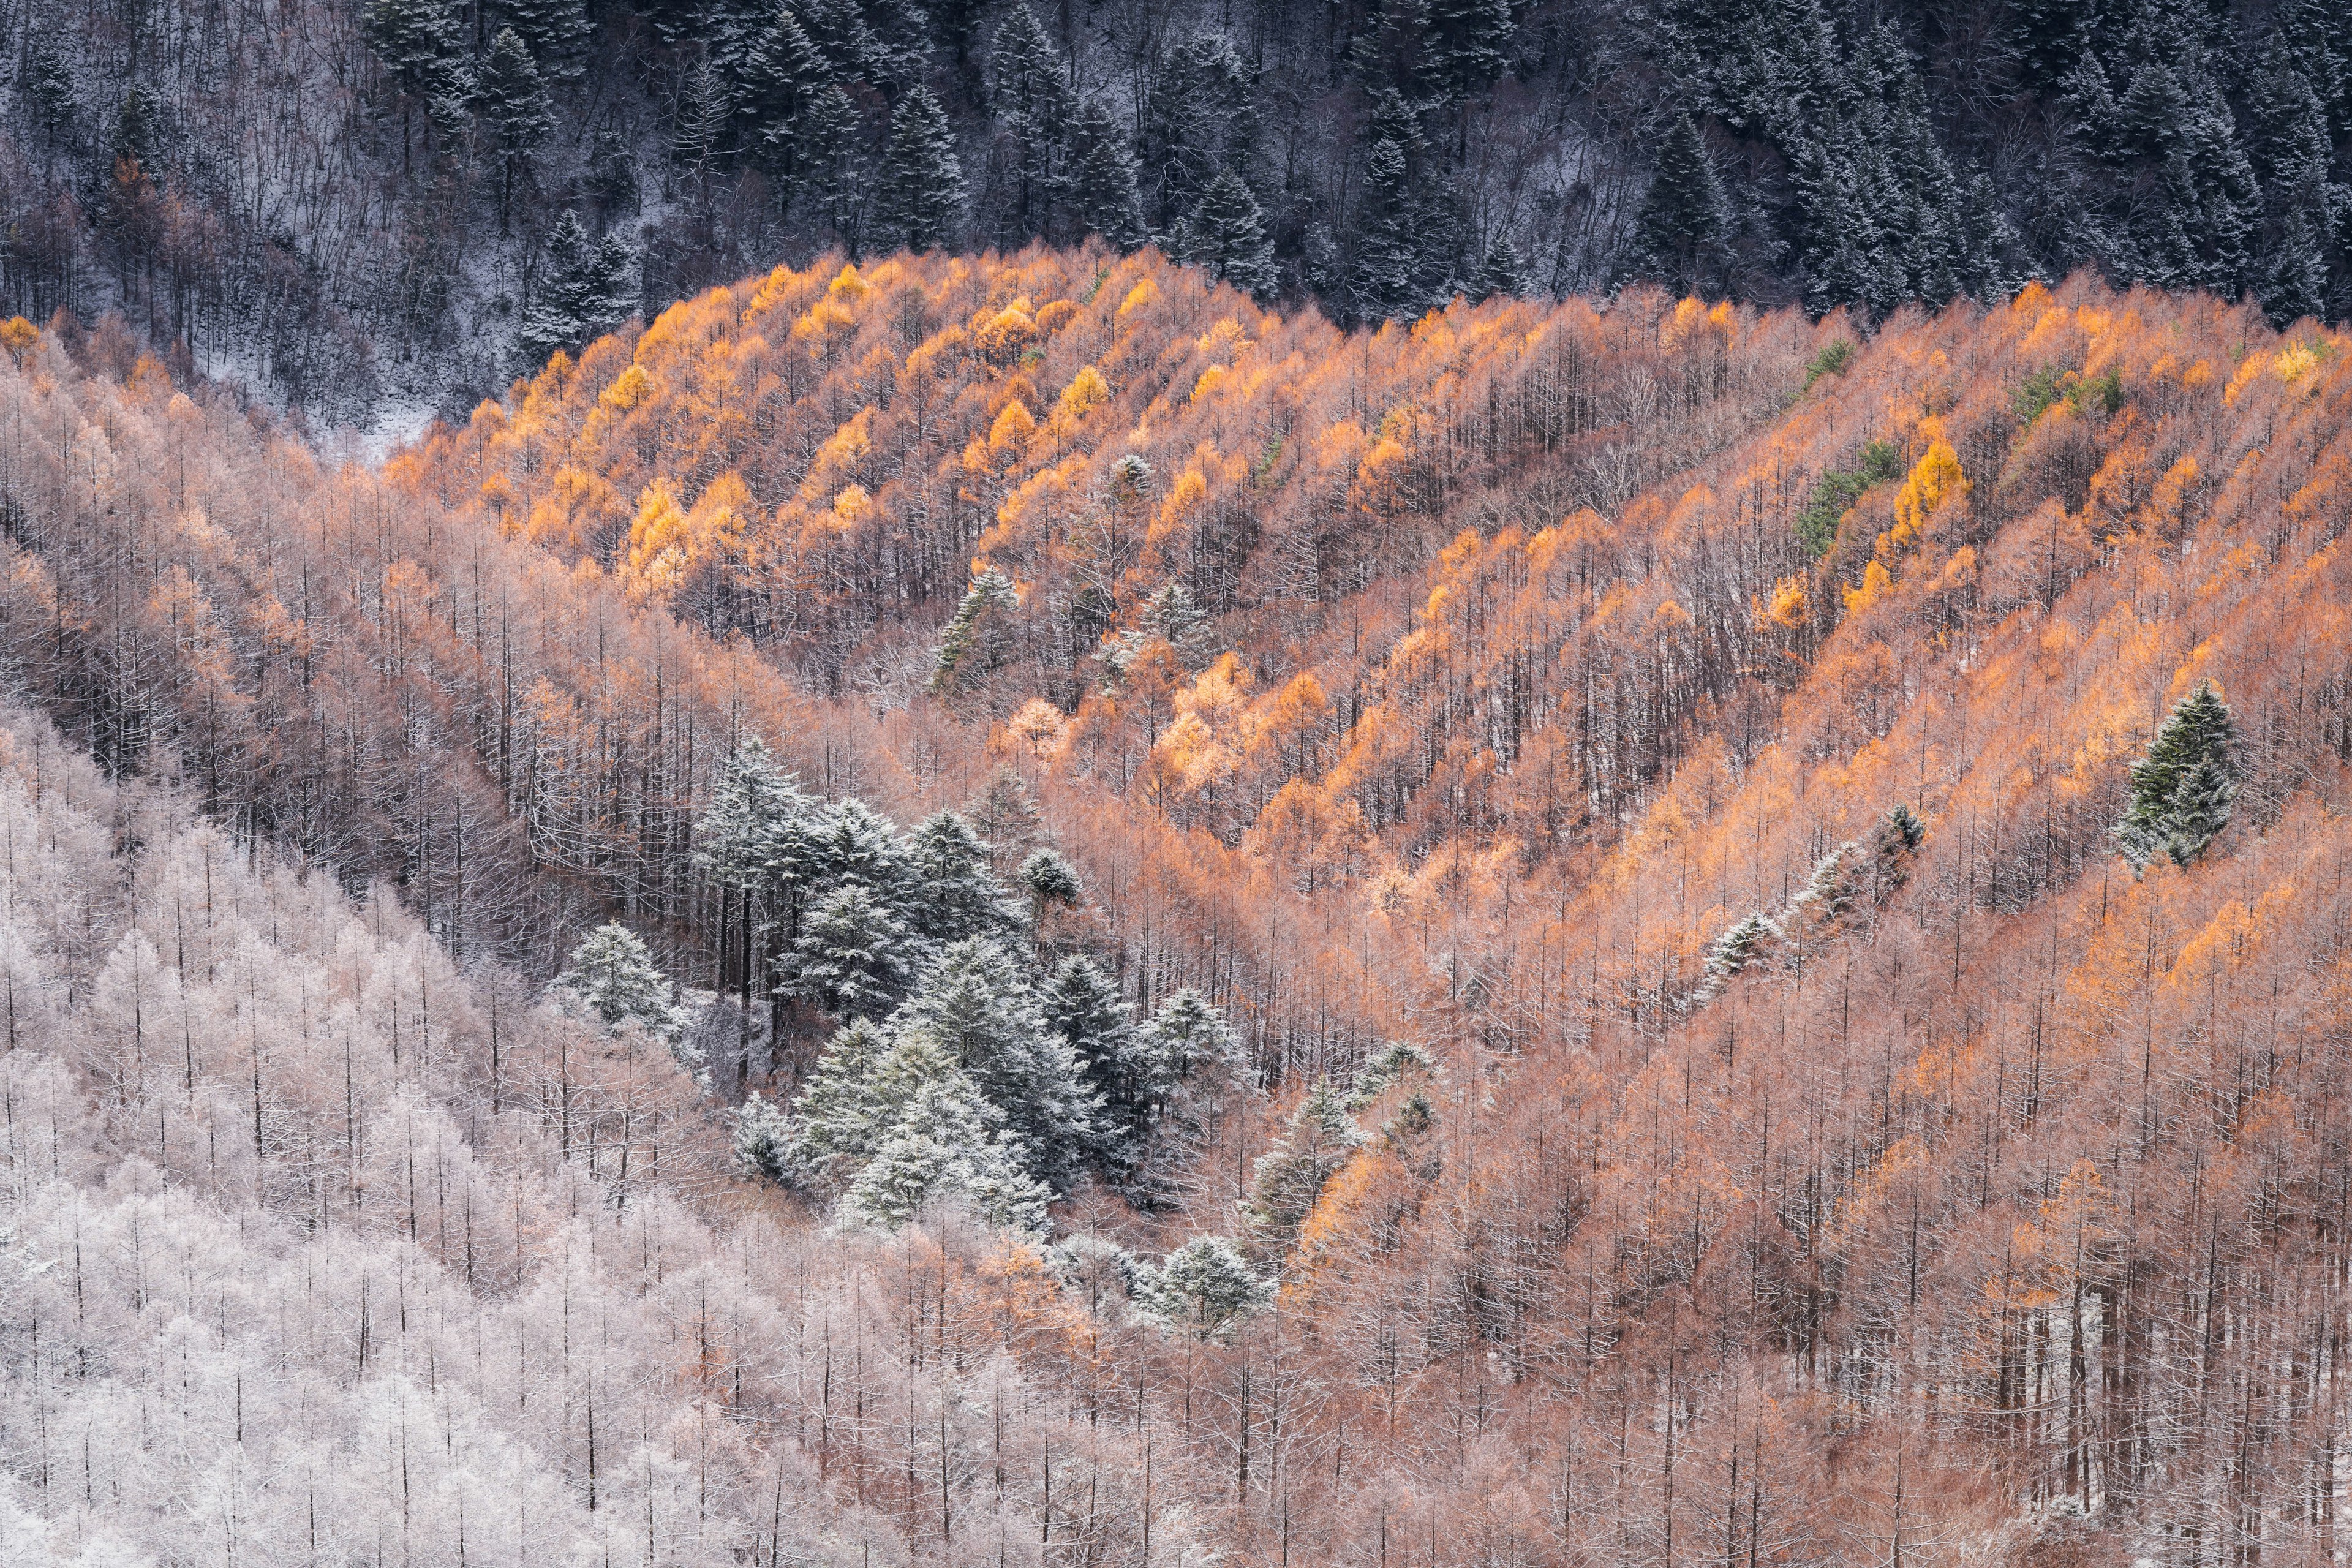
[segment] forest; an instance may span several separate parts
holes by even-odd
[[[780,264],[910,249],[1009,256],[1033,241],[1158,246],[1273,302],[1350,325],[1413,319],[1454,297],[1607,295],[1633,283],[1874,321],[1906,302],[1990,301],[2077,273],[2257,300],[2274,324],[2344,315],[2352,291],[2352,30],[2328,0],[5,0],[0,20],[0,309],[40,321],[120,310],[173,363],[227,380],[312,428],[405,437],[623,322]]]
[[[775,229],[784,259],[630,293],[636,239],[556,202],[521,153],[469,186],[450,118],[529,32],[593,58],[563,107],[642,129],[604,50],[559,8],[466,21],[374,125],[457,211],[500,200],[518,255],[539,221],[577,265],[527,340],[460,334],[507,359],[435,384],[492,392],[379,458],[242,384],[138,310],[0,321],[0,1560],[39,1564],[1037,1563],[1804,1565],[2325,1563],[2344,1548],[2352,1263],[2352,337],[2262,284],[2051,249],[2073,275],[1810,295],[1757,229],[1677,228],[1709,275],[1580,274],[1365,302],[1171,237],[1168,207],[1125,230],[1045,215],[985,237]],[[1719,106],[1641,144],[1727,192],[1740,123]],[[1032,17],[1086,94],[1125,12]],[[949,139],[977,134],[946,45],[902,83]],[[649,17],[643,57],[715,90],[714,32]],[[812,50],[927,35],[812,5]],[[887,179],[830,211],[934,216],[949,205]],[[781,174],[709,154],[710,211]],[[969,68],[993,92],[1003,17],[975,11]],[[1444,156],[1475,160],[1503,122],[1478,110]],[[2141,77],[2193,67],[2145,23]],[[1499,102],[1535,71],[1514,53],[1475,91]],[[1201,197],[1264,176],[1264,139]],[[1515,50],[1549,13],[1495,10]],[[1449,38],[1485,11],[1411,10]],[[354,219],[350,266],[394,229]]]

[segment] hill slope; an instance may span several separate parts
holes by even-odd
[[[1189,1198],[1156,1220],[1090,1198],[1063,1219],[1158,1250],[1201,1231],[1243,1231],[1280,1305],[1210,1343],[1089,1320],[1076,1384],[1141,1391],[1097,1406],[1104,1447],[1187,1456],[1186,1517],[1242,1555],[1376,1559],[1390,1546],[1451,1561],[1889,1560],[2088,1551],[2184,1562],[2333,1548],[2342,1503],[2346,1001],[2347,345],[2200,298],[2032,289],[2002,309],[1895,317],[1878,333],[1629,294],[1608,310],[1492,302],[1367,336],[1273,317],[1150,257],[1037,253],[1003,263],[907,261],[755,278],[566,361],[377,475],[330,476],[145,375],[86,374],[44,340],[0,374],[15,539],[5,647],[27,686],[121,763],[176,752],[188,785],[273,834],[328,822],[312,852],[501,912],[495,941],[544,963],[563,909],[622,908],[686,963],[709,964],[720,916],[681,843],[740,723],[764,731],[809,781],[911,811],[1015,778],[1080,867],[1130,998],[1200,983],[1234,1011],[1269,1099],[1199,1153]],[[2231,710],[2234,796],[2219,836],[2135,871],[2112,837],[2158,721],[2205,680]],[[1422,1041],[1440,1069],[1418,1109],[1373,1097],[1351,1134],[1301,1104],[1391,1037]],[[916,1470],[867,1494],[926,1555],[979,1552],[979,1475],[951,1469],[942,1507]],[[520,679],[541,718],[560,787],[513,784],[507,695]],[[320,688],[278,622],[314,581]],[[450,805],[406,811],[387,782],[422,765],[452,781]],[[426,859],[462,791],[482,850]],[[335,792],[271,760],[310,725]],[[1046,1352],[960,1317],[984,1347]]]

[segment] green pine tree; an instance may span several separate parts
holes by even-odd
[[[1343,1167],[1363,1138],[1348,1116],[1344,1098],[1328,1082],[1318,1081],[1296,1109],[1277,1146],[1255,1163],[1252,1193],[1243,1210],[1254,1231],[1272,1248],[1278,1251],[1291,1245],[1328,1181]]]
[[[561,1005],[591,1017],[609,1032],[635,1026],[670,1042],[678,1039],[686,1017],[674,999],[669,980],[654,963],[645,941],[615,921],[589,931],[575,947],[561,973],[549,985],[550,997]]]
[[[609,235],[602,241],[592,241],[577,215],[566,210],[550,233],[538,286],[517,336],[517,351],[523,371],[535,370],[558,350],[573,350],[621,323],[631,309],[629,275],[635,265],[629,250],[617,236]]]
[[[1276,284],[1276,275],[1258,200],[1248,185],[1229,170],[1213,179],[1192,217],[1192,256],[1209,266],[1214,275],[1260,299],[1271,298]]]
[[[1108,107],[1092,99],[1081,105],[1072,128],[1067,203],[1076,229],[1097,234],[1123,251],[1133,251],[1147,238],[1138,185],[1136,160],[1126,137]]]
[[[585,0],[500,0],[497,9],[509,27],[520,37],[539,71],[549,81],[568,84],[580,81],[586,74],[588,47],[593,29]]]
[[[942,811],[925,820],[908,838],[906,900],[914,931],[927,940],[944,944],[973,937],[1006,935],[1017,925],[1017,915],[1007,906],[1005,890],[993,873],[991,847],[959,813]]]
[[[732,1147],[737,1163],[749,1175],[781,1184],[793,1183],[797,1173],[792,1120],[782,1109],[754,1090],[736,1112]]]
[[[955,140],[940,103],[927,88],[917,86],[908,92],[895,107],[876,197],[876,225],[886,241],[923,252],[951,242],[962,232],[966,189]]]
[[[805,1000],[836,1016],[875,1018],[888,1013],[902,998],[908,977],[911,946],[906,926],[889,906],[862,883],[850,882],[835,889],[809,909],[783,966],[782,988],[785,994]]]
[[[1009,637],[1009,625],[1020,604],[1011,581],[1001,571],[990,566],[977,574],[943,634],[935,658],[930,689],[936,695],[950,697],[1003,665]]]
[[[2202,682],[2174,708],[2158,730],[2145,758],[2131,768],[2132,799],[2115,832],[2123,853],[2137,868],[2167,853],[2184,863],[2195,858],[2227,822],[2236,778],[2236,731],[2231,714],[2209,682]]]
[[[499,176],[500,235],[507,234],[509,205],[518,180],[529,180],[534,154],[554,128],[555,118],[550,95],[523,39],[511,26],[499,31],[478,76],[477,103]]]
[[[1139,1162],[1156,1111],[1169,1087],[1166,1060],[1155,1034],[1139,1027],[1115,981],[1089,958],[1073,955],[1055,969],[1041,993],[1046,1025],[1072,1046],[1101,1105],[1097,1119],[1099,1152],[1107,1167],[1116,1173],[1130,1172]]]
[[[1222,1339],[1250,1317],[1272,1304],[1276,1292],[1274,1282],[1259,1279],[1230,1238],[1203,1236],[1170,1253],[1161,1265],[1144,1273],[1135,1292],[1137,1306],[1171,1328],[1205,1342]]]
[[[1032,8],[1025,3],[1015,5],[1000,26],[992,54],[992,101],[999,133],[1011,147],[1013,190],[1006,219],[1008,249],[1044,233],[1065,184],[1065,138],[1074,128],[1075,105],[1061,57]]]
[[[793,1159],[813,1171],[836,1175],[854,1171],[874,1151],[898,1107],[885,1107],[876,1082],[882,1062],[893,1050],[887,1036],[869,1019],[853,1018],[824,1047],[805,1090],[793,1108]]]
[[[1150,1025],[1154,1049],[1164,1064],[1162,1070],[1171,1080],[1181,1081],[1213,1066],[1237,1069],[1241,1065],[1241,1045],[1222,1013],[1193,988],[1186,987],[1167,999]]]
[[[961,1073],[950,1071],[921,1086],[843,1194],[839,1214],[845,1225],[888,1231],[903,1226],[935,1201],[961,1200],[984,1221],[1001,1227],[1036,1234],[1046,1231],[1049,1192],[1025,1172],[1023,1148],[1012,1135],[993,1127],[989,1109]]]
[[[783,182],[786,203],[822,171],[828,150],[819,142],[825,126],[820,105],[835,91],[832,69],[789,5],[781,5],[775,10],[747,64],[747,78],[741,96],[741,111],[748,122],[745,129],[767,167]]]
[[[1661,149],[1655,173],[1637,215],[1634,239],[1634,270],[1684,295],[1704,291],[1718,280],[1728,254],[1729,206],[1720,176],[1694,120],[1686,113],[1677,118]]]
[[[1024,859],[1019,870],[1020,881],[1030,896],[1032,929],[1042,927],[1046,910],[1053,907],[1076,908],[1085,894],[1079,877],[1065,858],[1049,847],[1039,847]]]

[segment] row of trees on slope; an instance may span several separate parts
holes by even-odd
[[[391,403],[455,408],[641,310],[646,318],[708,286],[826,249],[1016,249],[1034,240],[1157,244],[1265,298],[1314,299],[1339,320],[1412,319],[1453,296],[1609,289],[1637,278],[1688,291],[1881,315],[1904,302],[2000,298],[2027,279],[2097,267],[2113,279],[2254,296],[2277,321],[2343,312],[2351,56],[2325,4],[1995,8],[1967,19],[1914,2],[1856,16],[1821,3],[1446,0],[1339,5],[1036,6],[1028,0],[279,0],[235,19],[202,4],[166,5],[131,26],[62,0],[23,0],[8,20],[20,42],[0,117],[8,235],[0,306],[32,317],[121,308],[152,338],[335,419],[363,421]]]

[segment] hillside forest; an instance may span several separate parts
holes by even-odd
[[[127,0],[110,5],[8,0],[0,12],[0,308],[36,321],[120,310],[174,363],[229,381],[312,426],[406,436],[626,321],[777,265],[909,249],[1009,255],[1034,241],[1160,246],[1272,302],[1349,324],[1412,320],[1453,298],[1612,292],[1632,283],[1875,321],[1906,301],[1991,300],[2076,273],[2255,300],[2276,324],[2343,316],[2352,289],[2352,30],[2327,0]]]
[[[14,1563],[969,1563],[2247,1564],[2333,1561],[2346,1520],[2352,763],[2352,339],[2244,295],[2031,283],[1999,302],[1808,311],[1629,287],[1604,300],[1513,294],[1348,327],[1164,254],[1099,239],[998,255],[828,253],[703,290],[567,353],[380,463],[339,459],[250,401],[189,377],[119,318],[0,323],[0,1559]]]

